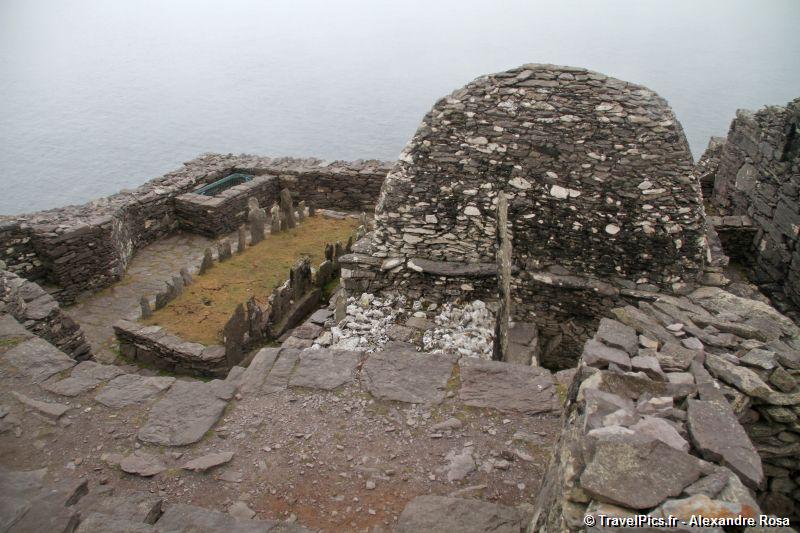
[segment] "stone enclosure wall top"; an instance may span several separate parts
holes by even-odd
[[[207,154],[185,163],[183,168],[166,174],[132,190],[128,190],[78,206],[73,206],[10,217],[0,215],[0,259],[9,271],[32,280],[42,280],[61,288],[52,294],[63,303],[71,303],[80,292],[106,287],[121,277],[135,250],[177,229],[180,225],[175,212],[175,198],[235,172],[243,172],[259,176],[266,174],[276,176],[280,183],[288,183],[294,192],[315,207],[359,211],[372,209],[389,165],[381,161],[366,160],[327,162],[316,159],[274,158],[245,155]]]
[[[693,173],[693,162],[682,128],[665,101],[649,89],[583,69],[548,65],[528,65],[480,78],[436,103],[387,177],[376,212],[376,229],[373,239],[373,257],[417,257],[440,261],[493,263],[495,250],[495,205],[498,190],[510,195],[509,209],[516,267],[526,270],[541,270],[554,264],[580,274],[607,278],[616,277],[666,287],[678,282],[692,282],[703,269],[704,223],[699,183]]]

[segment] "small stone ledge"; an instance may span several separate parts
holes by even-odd
[[[554,274],[546,271],[527,271],[526,273],[532,281],[558,287],[569,289],[579,289],[583,290],[590,289],[604,296],[618,296],[620,292],[617,288],[610,284],[597,279],[583,276]]]
[[[208,346],[186,341],[168,333],[160,326],[145,326],[125,320],[120,320],[114,324],[114,332],[120,343],[120,349],[123,355],[139,363],[149,364],[161,369],[176,373],[196,376],[215,377],[224,377],[229,370],[224,347],[216,345]]]
[[[493,263],[467,263],[448,261],[438,261],[420,258],[413,258],[408,260],[407,264],[408,268],[422,273],[445,277],[490,277],[497,275],[497,266]]]

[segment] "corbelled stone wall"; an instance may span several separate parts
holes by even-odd
[[[716,287],[701,287],[686,297],[655,293],[633,305],[613,309],[614,319],[602,319],[592,339],[584,345],[576,376],[568,392],[564,428],[539,494],[530,532],[606,530],[600,516],[622,519],[636,515],[687,520],[691,515],[744,517],[758,521],[761,513],[796,521],[800,513],[798,480],[800,431],[797,421],[800,392],[797,381],[800,365],[800,328],[765,303],[738,297]],[[598,521],[587,529],[586,514]]]
[[[753,280],[772,296],[775,303],[785,310],[796,309],[800,304],[800,249],[797,245],[800,232],[800,97],[784,106],[769,106],[757,112],[740,110],[731,125],[727,139],[719,154],[712,201],[722,215],[748,215],[757,229],[752,242],[753,262],[752,266]]]
[[[89,345],[80,326],[64,313],[52,296],[35,283],[22,278],[11,272],[0,270],[0,312],[10,314],[30,331],[34,334],[46,340],[78,361],[92,358]]]
[[[417,289],[433,295],[460,289],[471,297],[493,297],[495,252],[495,204],[499,190],[509,196],[509,216],[513,246],[512,296],[515,303],[514,318],[539,323],[547,337],[558,337],[566,321],[575,319],[580,342],[596,324],[598,308],[607,311],[619,289],[684,289],[698,280],[704,268],[705,226],[701,192],[683,130],[665,101],[649,89],[583,69],[548,65],[526,65],[506,72],[481,77],[435,104],[387,177],[377,206],[375,230],[342,261],[344,282],[349,290]],[[588,294],[578,305],[562,305],[577,289]]]
[[[328,163],[315,159],[271,158],[246,155],[231,155],[207,154],[188,162],[180,169],[153,180],[134,190],[126,191],[79,206],[73,206],[12,217],[0,217],[0,248],[6,268],[21,275],[54,285],[59,288],[52,293],[62,303],[72,303],[78,294],[107,286],[120,278],[135,250],[179,228],[174,206],[176,197],[235,172],[278,175],[281,183],[290,183],[293,191],[314,207],[369,211],[374,206],[382,182],[389,168],[388,164],[374,160]]]

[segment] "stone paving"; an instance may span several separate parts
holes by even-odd
[[[76,304],[64,310],[81,326],[97,360],[108,363],[113,362],[117,355],[115,348],[116,342],[112,324],[120,319],[137,320],[140,315],[139,301],[142,295],[152,297],[163,288],[164,283],[179,273],[180,269],[186,267],[193,273],[199,265],[205,248],[211,245],[213,241],[203,236],[180,232],[153,243],[138,251],[132,260],[123,279],[114,285],[99,292],[81,297]]]

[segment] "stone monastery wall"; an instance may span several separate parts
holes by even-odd
[[[751,259],[754,280],[777,300],[788,300],[789,305],[800,306],[800,248],[797,243],[800,232],[800,97],[784,106],[773,106],[754,112],[740,110],[731,125],[727,139],[719,152],[712,201],[724,215],[748,215],[757,229],[752,242]]]
[[[246,155],[230,155],[208,154],[185,163],[183,168],[155,179],[136,189],[126,191],[79,206],[73,206],[13,217],[0,217],[0,259],[8,270],[33,281],[56,285],[59,289],[54,295],[61,303],[71,303],[79,293],[107,286],[120,278],[134,252],[143,246],[181,227],[175,212],[175,198],[235,172],[244,172],[258,175],[269,174],[276,176],[280,183],[276,191],[286,186],[309,204],[319,208],[332,208],[357,211],[372,209],[389,165],[378,160],[328,163],[315,159],[271,158]]]

